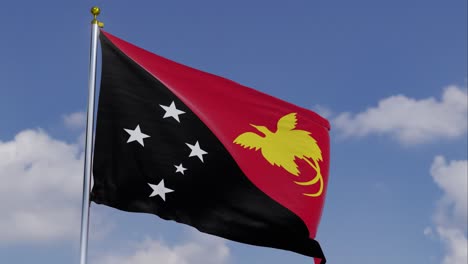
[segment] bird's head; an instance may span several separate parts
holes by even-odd
[[[263,126],[258,126],[251,124],[250,125],[255,128],[266,136],[271,135],[272,133],[267,127]]]

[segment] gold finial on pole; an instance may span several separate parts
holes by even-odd
[[[93,7],[92,7],[90,11],[94,18],[93,19],[91,22],[91,24],[96,24],[101,28],[105,27],[104,26],[104,23],[97,20],[97,17],[100,13],[100,8],[96,6],[95,6]]]

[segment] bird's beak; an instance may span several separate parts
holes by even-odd
[[[251,124],[249,124],[253,127],[259,132],[264,135],[266,136],[268,133],[269,132],[267,128],[263,126],[259,126]]]
[[[258,126],[254,125],[255,124],[251,124],[249,125],[257,129],[258,131]]]

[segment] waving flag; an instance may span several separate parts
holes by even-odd
[[[101,30],[101,40],[103,63],[94,155],[94,184],[91,196],[94,202],[132,212],[145,212],[192,226],[203,232],[245,243],[288,250],[317,258],[316,262],[326,263],[319,244],[315,238],[325,199],[329,167],[329,121],[310,111],[220,77],[188,67],[153,54]]]

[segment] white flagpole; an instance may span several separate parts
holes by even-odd
[[[99,7],[92,7],[91,12],[94,17],[91,23],[92,24],[90,56],[89,79],[88,85],[89,89],[88,99],[87,118],[86,137],[84,171],[83,190],[82,211],[81,226],[80,247],[80,264],[86,264],[87,260],[87,253],[88,235],[89,225],[90,193],[92,162],[93,139],[94,123],[95,92],[96,80],[97,56],[97,49],[99,32],[99,28],[103,24],[97,20],[97,16],[101,13]]]

